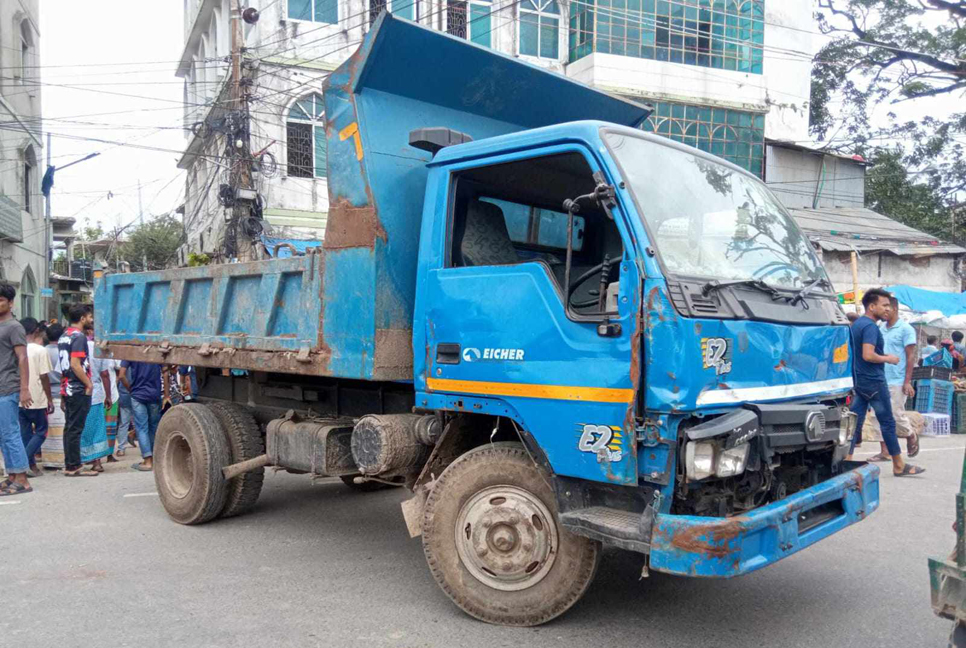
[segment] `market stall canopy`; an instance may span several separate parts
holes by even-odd
[[[932,291],[905,285],[888,286],[886,290],[895,295],[899,302],[911,310],[920,313],[938,312],[947,318],[959,315],[966,315],[966,293],[951,293]]]
[[[860,252],[887,251],[898,256],[925,256],[943,254],[965,254],[966,249],[940,241],[934,237],[866,208],[852,207],[806,209],[794,208],[789,210],[810,241],[825,251],[854,251]]]

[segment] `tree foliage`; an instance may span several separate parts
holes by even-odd
[[[179,219],[167,213],[152,219],[134,228],[127,236],[127,240],[118,246],[120,258],[130,263],[132,271],[152,270],[166,268],[174,259],[183,237],[183,226]]]
[[[898,147],[877,149],[870,157],[871,167],[866,176],[866,203],[868,207],[880,213],[896,217],[909,226],[931,234],[941,239],[962,241],[964,237],[963,224],[953,222],[952,213],[932,184],[921,182],[907,172],[903,159],[904,151]]]
[[[909,199],[915,196],[927,201],[909,217],[924,223],[934,223],[933,217],[925,218],[924,212],[951,208],[966,190],[966,111],[955,111],[945,116],[928,116],[919,121],[899,121],[894,112],[889,111],[890,122],[884,126],[873,125],[869,117],[876,107],[912,102],[923,104],[934,98],[950,97],[966,108],[966,16],[966,1],[928,0],[819,0],[818,22],[821,30],[833,39],[818,53],[813,71],[810,116],[813,135],[833,141],[833,147],[845,148],[881,159],[884,166],[870,174],[878,178],[868,198],[877,205],[913,207]],[[886,171],[899,183],[897,187],[886,187]],[[904,143],[903,149],[879,149],[899,140]],[[838,97],[843,103],[840,111],[831,110],[830,103]],[[906,175],[906,168],[915,170],[914,179]],[[899,212],[885,212],[894,217],[903,218]]]

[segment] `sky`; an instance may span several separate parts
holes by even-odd
[[[76,217],[78,231],[86,222],[101,224],[106,230],[124,226],[139,218],[138,182],[141,182],[141,201],[145,215],[167,213],[181,204],[184,188],[184,172],[177,169],[178,152],[186,146],[182,126],[183,83],[174,73],[183,46],[183,9],[181,0],[99,0],[90,3],[73,0],[40,0],[40,37],[42,104],[45,130],[52,134],[52,163],[58,167],[97,151],[101,155],[56,173],[51,202],[53,217]],[[128,144],[124,146],[77,138],[90,138]],[[161,151],[138,149],[134,145],[165,149]]]

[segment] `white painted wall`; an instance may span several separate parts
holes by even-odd
[[[39,84],[39,59],[38,0],[24,0],[20,2],[0,2],[0,120],[8,125],[0,132],[0,146],[5,161],[0,165],[0,193],[21,206],[23,242],[0,241],[0,262],[5,280],[21,286],[25,274],[29,272],[36,286],[33,312],[25,312],[22,307],[19,287],[14,312],[17,317],[46,317],[39,289],[48,286],[44,254],[46,233],[43,200],[39,189],[46,165],[41,122],[41,90]],[[21,24],[26,24],[29,32],[26,79],[21,78]],[[24,193],[24,160],[29,158],[28,149],[35,160],[29,176],[30,182],[29,195]]]
[[[952,255],[938,255],[916,259],[911,257],[900,257],[887,252],[863,254],[859,260],[859,287],[862,292],[872,288],[900,284],[911,285],[928,290],[943,292],[961,292],[962,278],[956,275],[956,257]],[[825,267],[837,292],[852,291],[852,279],[850,253],[824,252],[822,256]]]
[[[773,146],[766,146],[765,181],[787,208],[812,208],[816,190],[821,183],[823,155]],[[825,155],[825,181],[822,185],[817,207],[822,208],[847,207],[864,207],[865,183],[865,165],[854,161]]]

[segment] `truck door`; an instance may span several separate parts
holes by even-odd
[[[543,154],[454,167],[449,176],[446,228],[436,228],[440,264],[429,270],[423,290],[428,373],[425,377],[427,392],[473,397],[475,410],[506,414],[508,404],[547,456],[556,474],[622,484],[637,484],[637,465],[634,417],[641,363],[631,357],[641,349],[635,340],[640,302],[640,276],[622,213],[615,207],[610,213],[591,200],[583,202],[571,228],[572,260],[566,290],[568,216],[563,210],[563,201],[594,191],[596,164],[583,150],[559,146]]]

